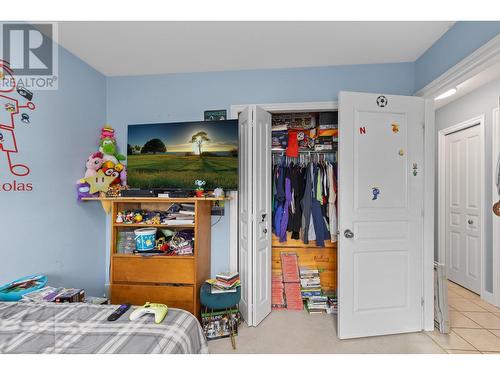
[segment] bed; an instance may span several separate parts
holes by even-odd
[[[207,343],[198,320],[190,313],[183,310],[171,308],[161,324],[154,324],[154,315],[148,314],[134,321],[129,320],[131,309],[114,322],[108,322],[107,317],[118,307],[113,305],[96,305],[80,303],[63,304],[18,302],[0,302],[0,353],[27,353],[104,354],[108,353],[149,354],[197,354],[208,353]]]

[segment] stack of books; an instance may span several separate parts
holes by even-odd
[[[162,220],[161,224],[168,225],[179,225],[194,224],[195,213],[195,209],[193,204],[182,204],[175,208],[179,208],[176,212],[172,212],[175,210],[169,210],[168,214],[165,219]]]
[[[306,299],[312,296],[319,296],[322,294],[321,289],[319,272],[318,268],[302,267],[300,269],[300,278],[302,298]]]
[[[85,293],[83,289],[65,288],[56,288],[48,286],[24,295],[22,299],[26,301],[39,303],[44,302],[54,302],[58,303],[71,302],[83,302],[85,298]]]
[[[281,270],[272,270],[272,310],[280,310],[286,308],[286,304],[284,296],[284,286],[282,274]]]
[[[328,304],[328,297],[324,295],[321,288],[319,271],[317,268],[307,267],[300,268],[301,291],[302,297],[304,300],[304,305],[307,311],[312,314],[315,313],[323,313],[327,312]]]
[[[211,294],[226,293],[234,293],[237,291],[237,287],[241,285],[239,273],[237,272],[226,272],[217,274],[215,279],[211,279],[207,280],[207,283],[211,284]]]
[[[286,306],[288,310],[303,310],[303,303],[301,295],[300,287],[300,283],[285,283]]]
[[[319,295],[321,296],[312,296],[308,298],[305,304],[306,309],[310,314],[321,313],[326,313],[329,306],[328,301],[328,297],[323,295]]]
[[[326,312],[330,314],[337,314],[337,295],[335,290],[330,290],[332,291],[326,291],[323,293],[327,296],[328,300],[328,304],[329,306]]]
[[[333,150],[333,139],[330,135],[330,137],[326,136],[321,136],[316,139],[315,144],[315,151],[322,151]]]
[[[303,306],[301,292],[298,263],[298,258],[296,253],[281,253],[281,265],[282,269],[286,302],[287,309],[292,310],[302,310]]]

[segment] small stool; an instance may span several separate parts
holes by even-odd
[[[238,308],[238,305],[241,298],[241,286],[236,287],[236,292],[211,294],[211,285],[205,282],[200,289],[200,304],[205,307],[205,313],[207,313],[209,308],[212,314],[214,310],[225,310],[227,315],[230,332],[231,341],[233,349],[236,349],[235,334],[235,326],[238,322],[234,324],[231,319],[231,308],[235,306]]]

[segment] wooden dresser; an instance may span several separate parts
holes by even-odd
[[[163,303],[170,307],[179,308],[189,311],[199,318],[200,313],[199,290],[204,281],[210,277],[211,229],[211,207],[214,199],[194,198],[179,199],[159,198],[109,198],[112,221],[111,226],[110,298],[112,304],[118,304],[129,303],[135,305],[141,305],[147,302]],[[119,231],[136,229],[142,227],[150,227],[175,229],[194,228],[194,256],[166,256],[162,255],[144,256],[133,254],[117,254],[117,243]],[[165,211],[174,203],[189,203],[195,205],[195,223],[184,225],[166,225],[128,224],[116,223],[117,212],[136,209]]]

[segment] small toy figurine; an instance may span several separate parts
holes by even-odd
[[[120,197],[122,188],[121,185],[117,184],[113,184],[115,185],[110,185],[108,189],[105,193],[105,197],[112,198]]]
[[[123,214],[122,212],[118,212],[116,219],[116,221],[114,222],[119,223],[123,223],[124,221]]]
[[[372,190],[373,197],[372,200],[377,200],[378,198],[379,193],[380,195],[380,189],[376,187],[373,187]]]
[[[195,180],[196,190],[196,196],[199,197],[203,197],[204,189],[203,187],[206,183],[206,181],[202,180]]]
[[[134,213],[132,212],[127,212],[125,216],[125,223],[129,224],[133,223]]]
[[[135,213],[135,215],[133,217],[134,222],[138,223],[142,222],[143,218],[143,216],[139,213]]]
[[[127,172],[125,166],[122,171],[120,173],[120,179],[122,187],[124,187],[124,189],[127,185]]]
[[[165,252],[166,251],[169,249],[169,246],[167,242],[166,241],[165,237],[162,237],[155,241],[155,246],[157,250]]]
[[[84,178],[95,176],[103,164],[103,155],[100,151],[95,153],[91,154],[87,160],[86,165],[87,170],[86,170]]]

